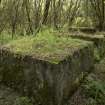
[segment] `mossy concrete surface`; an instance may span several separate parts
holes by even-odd
[[[43,59],[41,59],[32,55],[24,55],[21,53],[17,53],[13,51],[15,50],[11,50],[7,48],[1,47],[0,52],[0,81],[8,86],[13,88],[23,94],[34,98],[36,104],[51,105],[62,105],[63,101],[68,97],[70,92],[72,89],[72,85],[76,78],[83,73],[87,72],[90,70],[92,70],[93,65],[94,67],[93,44],[90,42],[86,42],[82,47],[80,46],[76,47],[76,48],[71,54],[70,49],[72,50],[74,47],[73,46],[69,48],[67,46],[63,47],[65,48],[64,51],[68,51],[65,49],[67,48],[69,52],[67,54],[65,58],[64,58],[58,63],[49,62],[47,58],[47,60]],[[83,44],[81,40],[81,45]],[[59,55],[57,56],[61,56],[63,55]]]
[[[89,41],[93,41],[94,43],[94,53],[95,59],[96,61],[100,61],[101,59],[105,54],[105,39],[104,35],[70,35],[72,38],[76,38],[85,40]]]
[[[79,39],[87,41],[92,41],[94,44],[94,58],[95,62],[99,62],[105,55],[105,33],[103,32],[97,32],[93,34],[92,33],[88,34],[79,32],[67,33],[69,32],[64,32],[62,33],[55,33],[57,36],[62,37],[66,37],[67,38],[72,37],[74,39]]]
[[[56,36],[52,35],[40,35],[36,37],[28,37],[28,36],[18,40],[12,41],[9,43],[3,46],[7,48],[12,52],[17,53],[15,54],[27,55],[33,56],[33,57],[38,59],[47,61],[53,63],[58,63],[74,53],[76,51],[81,48],[81,49],[85,47],[86,46],[91,44],[91,42],[86,41],[82,41],[78,39],[66,38],[62,37],[60,38]]]

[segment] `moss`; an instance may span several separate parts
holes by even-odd
[[[30,102],[32,101],[27,97],[19,97],[15,100],[15,104],[13,105],[34,105]]]
[[[87,35],[83,34],[85,35],[72,35],[73,38],[82,39],[88,41],[92,41],[94,44],[94,58],[96,62],[98,62],[104,57],[105,53],[105,45],[104,47],[105,43],[105,39],[104,35],[89,35],[85,34]]]
[[[101,59],[100,54],[97,48],[94,48],[94,58],[95,62],[99,62]]]
[[[88,76],[84,82],[83,87],[83,91],[87,98],[88,105],[105,105],[105,93],[104,95],[105,91],[105,81],[103,81],[96,76],[98,75],[92,74]]]
[[[44,32],[40,32],[36,37],[30,36],[24,37],[24,38],[13,41],[5,45],[5,47],[10,48],[10,51],[14,52],[14,53],[26,55],[30,55],[34,57],[39,59],[43,59],[51,62],[56,64],[57,63],[60,61],[61,61],[69,55],[71,54],[72,56],[73,52],[74,52],[79,49],[85,46],[89,46],[87,45],[91,43],[92,42],[82,41],[78,39],[76,39],[60,37],[54,35],[48,31]]]
[[[7,33],[4,33],[0,34],[0,45],[3,45],[15,40],[23,38],[21,37],[23,36],[19,36],[17,35],[12,38],[12,35],[10,35]]]

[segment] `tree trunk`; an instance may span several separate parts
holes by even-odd
[[[33,34],[33,31],[31,22],[30,13],[28,5],[29,5],[29,1],[27,0],[26,1],[26,6],[25,4],[26,8],[26,12],[28,21],[29,28],[28,32],[29,30],[29,33]]]
[[[46,0],[45,8],[44,11],[43,20],[42,24],[46,24],[47,22],[48,15],[50,4],[51,0]]]

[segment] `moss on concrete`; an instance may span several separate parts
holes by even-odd
[[[55,36],[51,34],[46,35],[40,34],[38,36],[34,37],[28,37],[28,36],[18,40],[13,41],[4,46],[5,47],[9,48],[10,51],[15,53],[25,55],[29,55],[34,57],[38,59],[41,59],[46,60],[53,63],[58,63],[63,60],[68,56],[73,54],[73,53],[79,49],[85,47],[83,46],[87,46],[91,44],[91,42],[86,41],[82,41],[78,39],[67,38],[63,38],[62,36],[62,38]]]
[[[78,39],[82,39],[88,41],[92,41],[94,44],[94,58],[96,62],[101,60],[101,57],[102,59],[105,54],[105,39],[104,35],[69,35],[73,38]]]

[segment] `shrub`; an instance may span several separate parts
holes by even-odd
[[[32,105],[31,100],[27,97],[21,97],[19,98],[18,98],[15,100],[15,104],[13,105]]]
[[[88,104],[91,105],[105,105],[105,83],[97,79],[94,79],[94,78],[90,76],[91,77],[86,78],[88,79],[86,80],[84,86],[83,84],[84,90],[84,91],[86,94],[89,100],[88,99]]]

